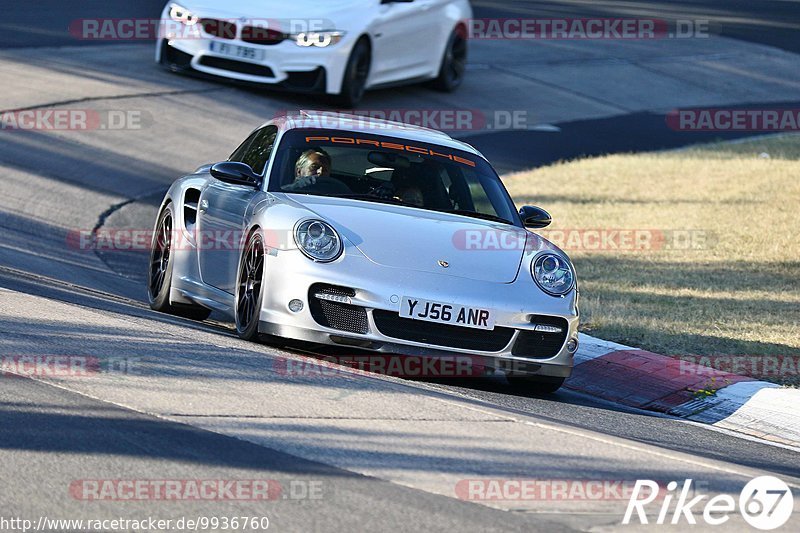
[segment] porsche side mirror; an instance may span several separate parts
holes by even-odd
[[[210,169],[211,175],[221,181],[232,184],[250,186],[256,188],[260,186],[261,182],[261,177],[254,172],[250,166],[244,163],[226,161],[214,164]]]
[[[525,227],[534,229],[547,227],[552,221],[550,214],[548,212],[541,208],[533,206],[525,206],[521,208],[519,213]]]

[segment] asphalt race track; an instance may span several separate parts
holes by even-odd
[[[477,478],[594,479],[629,482],[638,479],[699,479],[710,492],[735,491],[755,475],[775,474],[795,488],[800,486],[798,451],[698,425],[635,412],[565,390],[544,399],[511,388],[502,377],[423,382],[364,375],[286,377],[275,361],[299,360],[305,352],[242,342],[225,322],[200,323],[153,313],[145,303],[144,252],[96,252],[75,246],[74,232],[104,228],[150,228],[161,196],[173,179],[204,163],[223,159],[251,129],[281,110],[314,107],[314,100],[167,74],[153,64],[150,43],[78,43],[64,29],[70,21],[86,17],[158,17],[162,2],[81,2],[77,6],[48,0],[34,3],[2,2],[0,32],[1,111],[47,107],[137,112],[141,128],[91,132],[0,131],[0,355],[64,355],[93,357],[106,366],[122,361],[136,370],[77,379],[32,380],[0,374],[0,516],[68,518],[268,516],[276,531],[378,531],[404,529],[439,531],[530,531],[611,530],[620,523],[624,502],[580,502],[564,505],[477,504],[456,496],[456,481]],[[723,5],[736,19],[715,39],[700,52],[681,42],[668,49],[610,44],[588,49],[577,43],[526,49],[510,61],[486,67],[498,51],[518,43],[494,43],[476,47],[467,84],[452,98],[418,87],[376,92],[364,104],[376,108],[457,108],[497,111],[491,90],[524,87],[503,109],[524,109],[533,117],[529,131],[458,131],[507,171],[583,154],[683,146],[701,138],[665,129],[663,114],[678,106],[768,103],[795,107],[800,81],[797,34],[800,17],[796,2],[617,2],[614,10],[585,11],[585,2],[502,2],[476,1],[476,16],[649,16],[696,18]],[[107,479],[277,479],[286,491],[277,501],[84,501],[68,490],[78,481]],[[666,85],[687,82],[684,66],[694,61],[720,76],[718,85],[696,84],[684,95],[640,89],[641,99],[615,95],[587,82],[565,83],[576,77],[569,60],[607,74],[614,60],[648,71]],[[569,55],[558,76],[535,70]],[[764,68],[755,74],[731,71],[732,63]],[[323,487],[319,498],[308,497],[308,487]]]

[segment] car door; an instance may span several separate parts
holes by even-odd
[[[246,221],[247,211],[259,191],[253,187],[227,183],[212,177],[200,197],[198,225],[198,260],[202,282],[231,294],[235,292],[235,283],[242,239]],[[229,160],[248,164],[256,174],[263,174],[272,153],[277,132],[277,126],[266,126],[253,133],[231,156]]]
[[[375,85],[429,75],[434,59],[430,44],[439,40],[438,34],[440,22],[436,17],[441,17],[446,0],[413,0],[409,2],[395,2],[383,3],[379,6],[378,13],[372,27],[372,34],[374,45],[370,77],[370,84]],[[440,57],[434,60],[438,64]]]

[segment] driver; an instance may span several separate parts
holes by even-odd
[[[316,183],[318,177],[330,177],[331,165],[331,158],[328,153],[320,148],[314,148],[304,151],[296,160],[294,182],[282,188],[285,190],[295,190],[305,188]]]

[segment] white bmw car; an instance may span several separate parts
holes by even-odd
[[[380,353],[433,357],[455,354],[476,356],[489,368],[514,368],[509,378],[544,392],[556,390],[569,377],[578,343],[578,293],[573,265],[562,250],[525,228],[543,228],[551,222],[543,209],[527,206],[518,211],[488,160],[472,147],[437,131],[354,116],[341,116],[336,128],[319,126],[328,122],[318,113],[308,112],[272,120],[254,131],[226,161],[205,166],[173,183],[162,202],[154,232],[148,284],[149,304],[156,310],[204,320],[213,309],[232,318],[240,337],[253,340],[264,336]]]
[[[436,89],[453,92],[463,81],[467,55],[467,21],[473,14],[468,0],[260,0],[181,0],[166,4],[161,18],[156,51],[156,61],[173,71],[186,71],[227,78],[241,82],[272,85],[296,92],[336,95],[339,104],[352,108],[362,99],[365,90],[398,84],[430,81]]]

